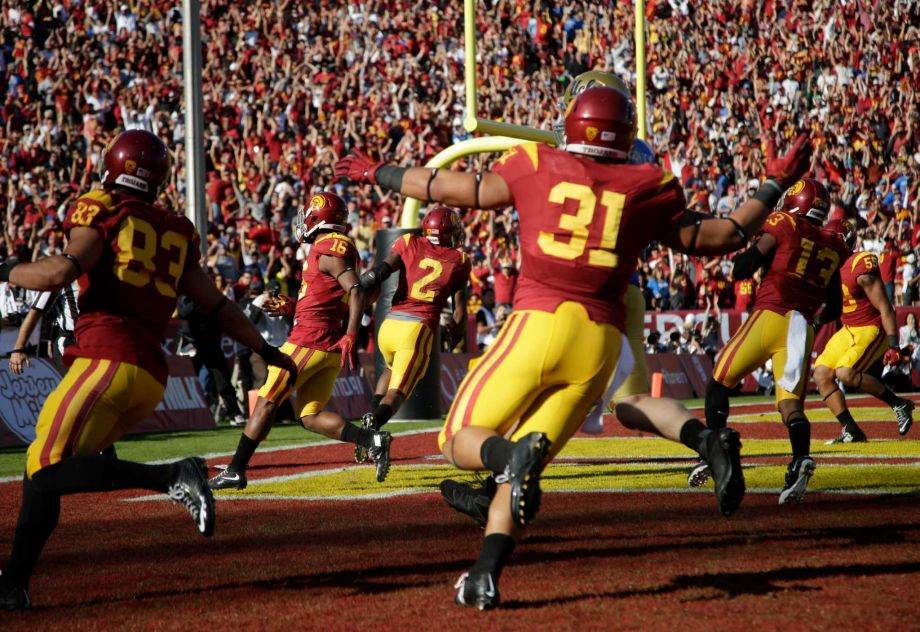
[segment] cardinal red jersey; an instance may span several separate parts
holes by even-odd
[[[735,303],[735,309],[747,311],[754,302],[755,292],[755,281],[752,279],[743,279],[734,281]]]
[[[345,325],[343,320],[348,311],[348,301],[349,297],[336,278],[319,270],[319,261],[321,256],[326,255],[345,259],[347,266],[356,269],[358,255],[356,248],[350,238],[340,233],[331,232],[322,234],[315,240],[305,261],[302,272],[302,282],[295,310],[294,326],[288,340],[294,344],[324,351],[328,351],[345,334]]]
[[[90,227],[99,231],[106,243],[99,261],[80,278],[79,315],[75,331],[77,342],[65,351],[65,362],[70,363],[76,357],[106,359],[134,364],[148,371],[159,381],[165,384],[168,372],[161,346],[166,327],[175,309],[179,281],[186,269],[198,259],[199,241],[192,224],[187,218],[170,214],[164,209],[126,194],[96,190],[80,197],[68,211],[63,225],[66,232],[76,227]]]
[[[863,288],[858,282],[859,276],[866,274],[879,275],[879,262],[875,254],[867,252],[860,252],[852,255],[841,268],[841,280],[843,295],[843,302],[841,320],[845,326],[866,326],[873,325],[881,328],[881,315],[868,298]]]
[[[423,237],[406,233],[393,244],[392,251],[402,257],[403,269],[400,273],[398,286],[393,298],[392,311],[416,316],[433,329],[437,328],[441,310],[455,291],[466,286],[471,272],[471,263],[468,256],[455,249],[433,244]]]
[[[841,238],[835,233],[828,232],[803,217],[795,216],[785,212],[774,212],[767,219],[763,231],[775,238],[777,243],[769,270],[759,288],[755,302],[755,309],[766,309],[783,315],[792,310],[796,310],[810,320],[818,308],[824,303],[826,295],[825,289],[839,266],[849,255],[849,251]]]
[[[522,262],[515,298],[515,309],[531,309],[552,312],[564,301],[576,301],[583,305],[594,322],[614,324],[622,331],[625,326],[624,294],[637,260],[648,243],[671,229],[672,222],[685,211],[684,193],[673,175],[657,166],[602,163],[541,144],[526,143],[514,147],[500,158],[492,170],[503,178],[511,190],[520,218],[520,238],[522,246]]]

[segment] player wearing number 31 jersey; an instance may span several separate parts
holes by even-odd
[[[462,242],[462,230],[459,215],[451,209],[441,206],[428,211],[422,222],[423,236],[407,234],[398,238],[383,261],[361,276],[360,281],[368,289],[382,282],[394,272],[399,273],[399,282],[392,300],[392,308],[377,332],[377,343],[387,367],[378,380],[372,411],[363,417],[364,428],[378,429],[392,417],[425,374],[428,367],[431,348],[438,329],[441,311],[453,297],[453,314],[451,325],[455,333],[464,331],[466,323],[466,302],[465,291],[471,272],[470,258],[456,249]],[[357,462],[365,460],[367,453],[357,445],[355,456]]]
[[[627,95],[607,87],[591,87],[574,99],[566,112],[564,149],[526,142],[509,150],[488,173],[477,174],[376,164],[361,154],[350,155],[336,164],[336,173],[361,182],[372,182],[410,196],[456,206],[497,209],[513,204],[519,212],[522,264],[513,313],[473,370],[463,379],[439,437],[442,453],[459,469],[490,470],[498,476],[479,559],[457,584],[456,603],[483,609],[499,604],[498,579],[523,528],[537,515],[540,499],[539,477],[545,464],[561,450],[606,388],[621,354],[625,316],[623,297],[638,256],[653,238],[685,253],[712,254],[728,252],[743,245],[747,232],[758,229],[784,188],[768,177],[765,188],[727,219],[706,219],[687,210],[681,186],[671,173],[651,164],[631,165],[625,163],[635,135],[635,111]],[[740,440],[734,431],[709,432],[698,422],[686,426],[687,441],[712,460],[719,502],[733,512],[745,491],[739,458]],[[787,157],[769,162],[768,174],[775,174],[783,181],[804,171],[810,147],[802,136]]]
[[[891,407],[896,414],[900,435],[906,434],[912,424],[913,402],[896,395],[878,379],[866,372],[882,356],[899,361],[898,333],[894,308],[892,307],[880,276],[878,259],[873,253],[859,252],[849,257],[841,268],[841,287],[843,291],[842,326],[830,339],[815,362],[814,379],[825,402],[842,426],[841,434],[828,443],[863,442],[867,440],[847,407],[844,395],[837,384],[837,379],[850,389],[873,395]],[[856,227],[853,220],[836,220],[828,224],[828,229],[840,233],[849,244],[855,242]]]
[[[787,190],[780,210],[771,214],[764,225],[763,235],[748,251],[735,256],[733,276],[737,279],[747,279],[762,266],[768,267],[749,318],[720,352],[706,395],[706,420],[711,429],[725,428],[728,416],[729,393],[744,377],[772,358],[775,379],[777,407],[788,430],[793,458],[786,475],[786,483],[779,499],[780,504],[801,500],[815,465],[810,456],[810,425],[804,413],[803,398],[809,375],[809,365],[814,335],[813,322],[818,309],[827,302],[821,318],[826,321],[835,320],[840,311],[839,266],[849,255],[849,249],[837,233],[821,228],[829,209],[829,196],[824,186],[816,180],[804,177]],[[706,466],[701,464],[691,472],[689,483],[696,487],[706,480]]]

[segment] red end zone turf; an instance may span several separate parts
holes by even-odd
[[[436,495],[401,497],[380,501],[324,502],[221,502],[216,537],[202,540],[180,509],[165,502],[123,503],[113,495],[65,498],[61,523],[40,563],[30,591],[38,607],[31,612],[0,614],[2,630],[69,629],[160,629],[219,628],[350,630],[366,626],[375,629],[518,629],[709,628],[717,622],[720,629],[844,627],[848,629],[906,629],[920,617],[915,588],[920,578],[920,504],[915,496],[884,497],[814,496],[801,505],[779,508],[773,495],[750,495],[738,515],[728,521],[717,516],[711,498],[693,494],[547,494],[542,514],[502,578],[503,609],[484,614],[454,606],[452,584],[477,554],[481,531],[443,505]],[[0,485],[0,546],[6,554],[15,521],[18,486]]]

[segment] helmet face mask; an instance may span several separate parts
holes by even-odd
[[[167,184],[172,164],[171,156],[164,143],[155,135],[144,130],[135,129],[123,132],[114,138],[105,149],[102,156],[102,186],[120,186],[144,198],[154,199]]]
[[[438,206],[426,213],[421,225],[424,237],[433,244],[451,248],[459,246],[461,242],[462,229],[459,215],[452,209],[442,206]]]
[[[778,205],[779,209],[794,215],[802,215],[818,224],[823,224],[827,218],[830,210],[830,196],[824,185],[816,179],[803,177],[786,190]]]
[[[299,208],[293,224],[294,235],[299,243],[308,243],[313,241],[320,232],[345,232],[347,228],[347,221],[348,211],[344,201],[336,194],[324,191],[312,195],[308,205]]]
[[[825,227],[829,232],[836,233],[842,238],[848,249],[852,250],[855,245],[857,234],[857,224],[855,220],[848,218],[831,220]]]
[[[565,143],[561,148],[568,152],[600,159],[626,161],[632,148],[636,132],[635,109],[630,98],[617,90],[605,87],[593,87],[584,91],[570,103],[565,115]]]

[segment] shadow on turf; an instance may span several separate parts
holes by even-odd
[[[789,586],[779,585],[784,582],[799,582],[845,576],[858,577],[895,574],[907,574],[920,572],[920,562],[897,564],[830,565],[818,567],[798,568],[787,567],[760,572],[689,575],[678,575],[670,583],[657,587],[639,590],[615,591],[603,593],[591,593],[540,600],[511,600],[502,604],[502,609],[521,609],[563,605],[589,599],[619,599],[633,597],[674,595],[686,591],[697,593],[708,589],[720,592],[718,597],[687,597],[685,601],[706,601],[714,599],[729,599],[741,596],[760,596],[774,593],[818,591],[822,588],[807,585]]]

